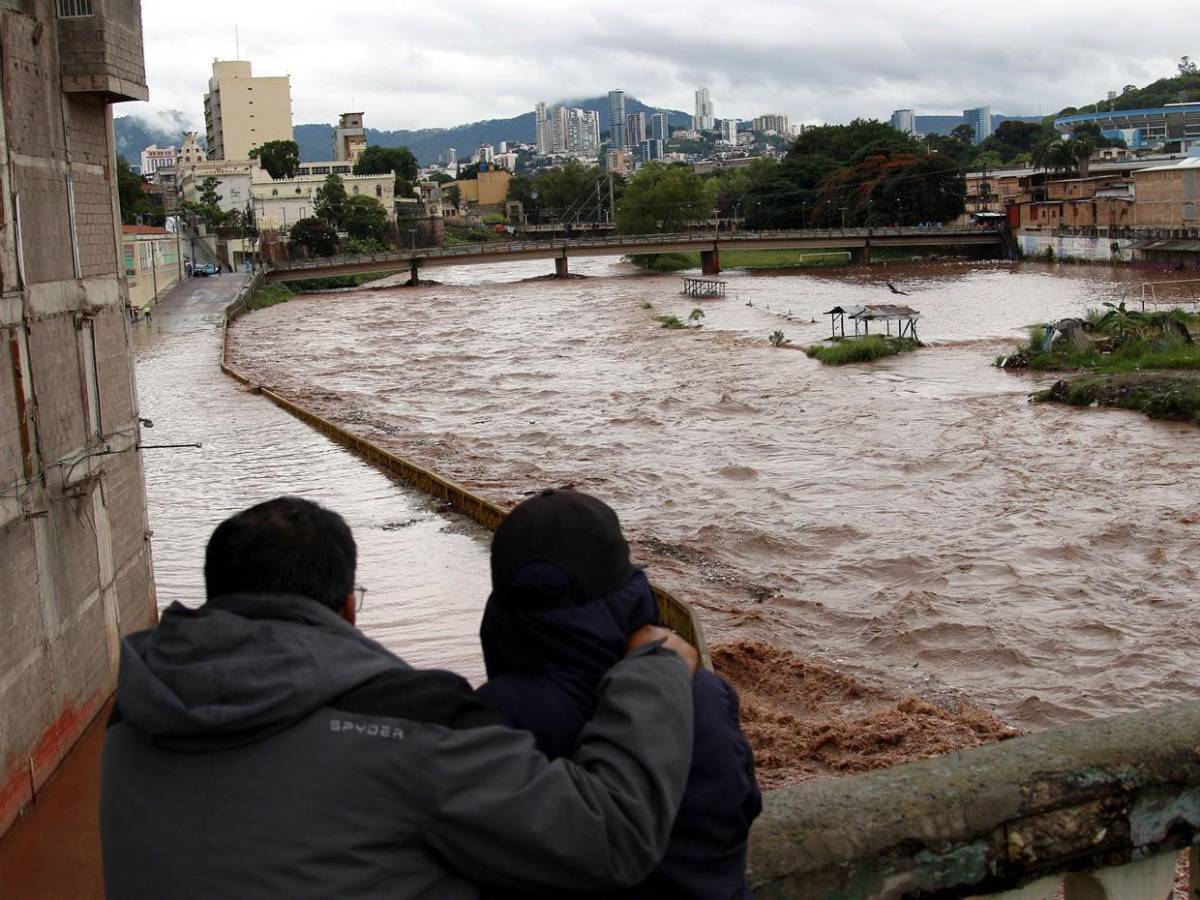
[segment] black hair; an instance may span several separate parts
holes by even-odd
[[[354,589],[357,550],[350,529],[341,515],[308,500],[284,496],[255,505],[223,521],[213,532],[206,549],[204,571],[208,598],[237,593],[256,592],[295,594],[312,599],[336,611],[340,611],[345,599]]]

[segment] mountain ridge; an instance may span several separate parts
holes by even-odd
[[[367,128],[368,143],[384,146],[408,146],[422,165],[434,164],[449,147],[456,150],[460,161],[467,161],[482,142],[493,146],[503,141],[533,142],[535,126],[533,110],[513,117],[481,120],[447,128],[404,129],[392,130]],[[139,163],[141,151],[152,144],[162,146],[179,145],[183,131],[191,130],[183,111],[172,110],[157,116],[158,122],[132,116],[117,117],[114,122],[117,153],[135,166]],[[304,162],[327,160],[331,157],[333,124],[306,123],[294,126],[293,133]],[[671,127],[690,127],[691,116],[683,111],[650,107],[634,97],[626,97],[626,114],[667,112]],[[915,124],[920,133],[949,134],[955,126],[966,121],[962,116],[915,116]],[[598,111],[601,131],[609,130],[607,96],[579,100],[563,101],[559,104]],[[993,119],[996,126],[1005,120],[1040,121],[1039,117],[995,115]]]

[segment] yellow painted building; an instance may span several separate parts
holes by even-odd
[[[441,186],[444,195],[451,187],[458,187],[460,203],[476,206],[486,206],[503,207],[507,199],[509,186],[512,177],[510,173],[502,169],[479,172],[477,178],[454,181]]]
[[[274,140],[293,140],[290,76],[254,77],[250,61],[214,61],[208,91],[204,98],[204,106],[209,160],[247,160],[252,149]]]

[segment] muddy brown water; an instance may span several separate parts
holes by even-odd
[[[1169,277],[1138,271],[1028,264],[941,262],[755,274],[727,271],[728,298],[701,302],[681,296],[679,276],[642,275],[617,260],[571,261],[584,280],[546,281],[542,262],[430,271],[445,284],[412,289],[389,287],[306,296],[244,318],[233,329],[233,356],[247,373],[387,446],[508,505],[545,485],[575,484],[615,505],[651,575],[696,604],[712,640],[758,639],[902,691],[965,696],[1021,727],[1033,728],[1200,696],[1200,605],[1200,475],[1196,429],[1125,412],[1030,405],[1025,397],[1054,376],[1012,375],[989,365],[1030,324],[1136,295],[1139,281]],[[925,350],[866,366],[829,368],[765,340],[777,328],[798,345],[826,336],[831,305],[895,301],[920,309]],[[703,329],[666,331],[652,317],[669,313],[683,319],[696,307],[704,310]],[[888,281],[911,296],[893,296]]]
[[[241,276],[189,280],[155,310],[153,321],[131,325],[141,414],[155,423],[141,434],[146,444],[201,443],[201,448],[146,449],[144,459],[155,581],[160,609],[176,601],[195,606],[204,600],[204,547],[213,529],[225,517],[252,504],[283,494],[301,495],[341,512],[353,529],[358,548],[358,580],[368,590],[359,622],[366,632],[417,666],[450,666],[475,681],[483,680],[483,668],[476,635],[480,604],[488,589],[486,532],[461,516],[440,514],[431,499],[388,478],[260,396],[252,395],[218,368],[222,314],[242,282]]]

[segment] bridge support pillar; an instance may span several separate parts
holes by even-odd
[[[871,263],[871,248],[869,244],[863,247],[850,249],[850,260],[852,264],[859,264],[866,265]]]
[[[567,279],[569,272],[568,263],[568,259],[565,255],[555,258],[555,277],[559,279]]]
[[[410,286],[417,286],[420,284],[419,273],[419,266],[415,261],[410,264],[410,278],[408,284]]]
[[[702,271],[704,275],[716,275],[720,273],[719,250],[715,247],[711,250],[705,250],[701,251],[701,259]]]

